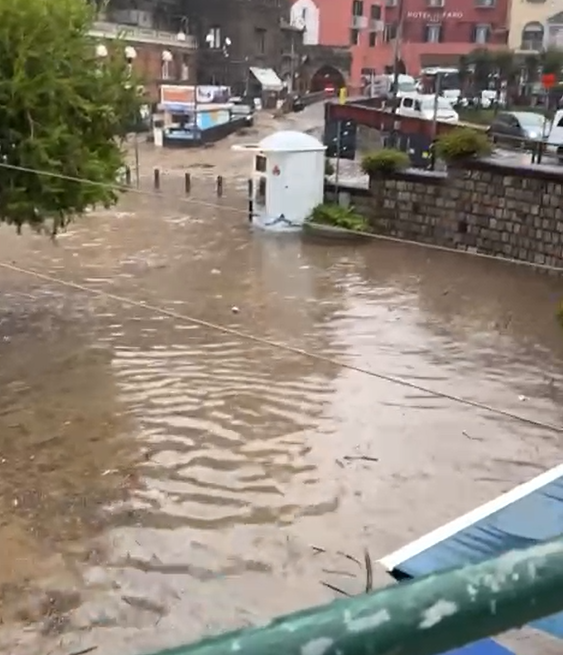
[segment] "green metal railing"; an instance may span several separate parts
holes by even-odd
[[[195,644],[162,651],[159,655],[292,655],[434,655],[528,623],[563,610],[563,538],[525,550],[510,552],[497,559],[399,584],[365,595],[338,601],[276,619],[265,626],[242,630],[207,639]]]

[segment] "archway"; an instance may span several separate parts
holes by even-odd
[[[544,27],[540,22],[530,22],[525,25],[522,31],[522,38],[521,49],[527,51],[543,51],[544,37],[545,32]]]
[[[311,78],[309,88],[310,92],[317,92],[322,91],[328,88],[332,88],[336,91],[346,86],[345,80],[343,74],[333,66],[325,65],[318,69]]]

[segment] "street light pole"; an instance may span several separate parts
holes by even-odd
[[[293,93],[294,87],[295,65],[294,58],[295,60],[295,35],[294,31],[291,31],[290,59],[290,76],[289,87],[288,89],[289,93]]]
[[[404,0],[398,0],[398,16],[393,53],[393,77],[392,100],[392,104],[393,126],[391,138],[391,146],[396,148],[397,137],[396,120],[395,120],[397,109],[397,101],[399,89],[399,77],[400,73],[399,69],[402,41],[404,18],[405,4]]]
[[[398,92],[398,84],[400,72],[399,69],[402,41],[404,21],[404,15],[405,5],[404,0],[399,0],[398,7],[398,16],[395,39],[393,53],[393,98],[396,99]]]

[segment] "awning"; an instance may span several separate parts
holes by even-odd
[[[381,560],[382,564],[396,580],[414,578],[451,568],[477,563],[500,555],[511,550],[527,548],[551,539],[563,536],[563,465],[559,465],[507,493],[417,540]],[[532,627],[563,640],[563,615],[559,614],[533,622]]]
[[[281,91],[283,88],[283,83],[274,70],[270,68],[266,68],[250,67],[250,70],[265,91]]]

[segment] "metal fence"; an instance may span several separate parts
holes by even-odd
[[[553,614],[563,609],[563,538],[524,550],[514,551],[490,561],[425,577],[412,582],[398,584],[372,593],[339,601],[276,619],[264,627],[246,629],[207,639],[195,644],[162,651],[159,655],[266,655],[435,655]]]

